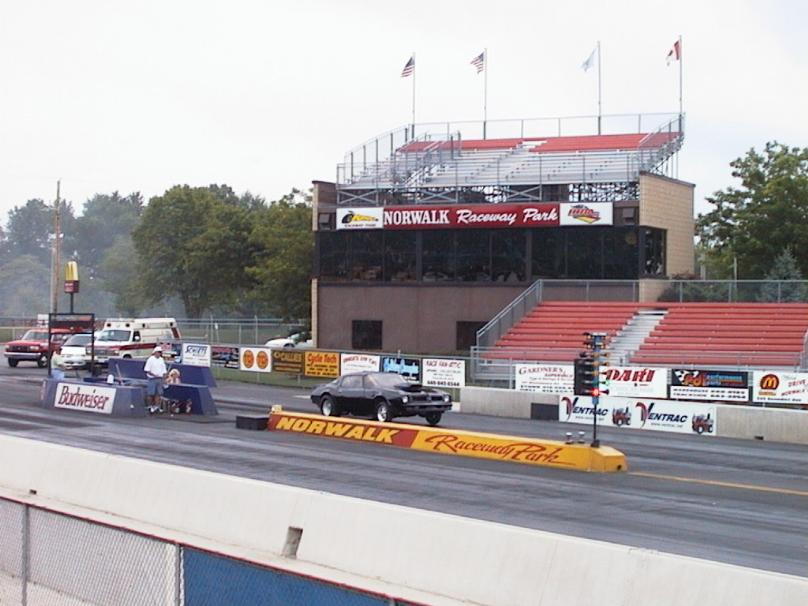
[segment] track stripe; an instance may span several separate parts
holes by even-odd
[[[685,477],[643,472],[628,472],[629,475],[665,480],[693,483],[730,488],[759,491],[808,497],[808,491],[782,488],[776,488],[756,485],[710,480],[705,480]]]

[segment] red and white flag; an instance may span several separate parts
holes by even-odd
[[[414,74],[415,68],[415,60],[414,55],[407,61],[402,71],[401,77],[408,77]]]
[[[666,60],[667,65],[670,65],[674,61],[679,61],[681,57],[681,40],[677,40],[669,51],[667,55]]]

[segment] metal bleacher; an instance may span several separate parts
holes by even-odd
[[[470,128],[452,130],[448,124],[446,130],[420,129],[417,124],[382,135],[347,153],[345,162],[337,165],[337,199],[342,203],[382,203],[398,192],[408,192],[412,201],[453,201],[452,192],[473,188],[505,191],[516,186],[522,193],[532,187],[547,185],[637,182],[640,172],[664,172],[672,158],[681,147],[684,137],[684,117],[667,115],[651,129],[642,129],[643,119],[637,120],[638,132],[613,132],[608,134],[562,133],[562,121],[558,122],[557,132],[549,136],[525,135],[525,121],[521,121],[519,136],[491,138],[465,138]],[[507,195],[491,201],[507,201]]]

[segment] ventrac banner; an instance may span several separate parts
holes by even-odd
[[[438,387],[459,388],[465,386],[465,361],[453,359],[434,359],[426,358],[422,360],[422,384],[426,386]]]
[[[666,400],[622,398],[608,396],[600,398],[598,409],[598,424],[613,427],[624,427],[691,434],[716,435],[717,430],[716,417],[716,405],[697,402],[679,402]],[[594,408],[590,396],[562,396],[559,400],[559,421],[592,425]]]
[[[569,394],[573,392],[574,372],[574,365],[556,364],[516,364],[515,369],[515,382],[516,390],[542,393],[547,394]]]
[[[671,374],[670,399],[699,400],[713,400],[737,402],[745,402],[749,401],[748,372],[732,371],[693,369],[673,369]]]
[[[771,371],[753,371],[753,401],[763,403],[808,404],[808,373],[779,372]]]
[[[641,367],[635,366],[617,367],[609,366],[602,371],[604,378],[609,381],[608,389],[610,396],[667,398],[667,369],[655,367]]]
[[[59,383],[55,392],[54,407],[70,409],[111,415],[116,392],[114,388],[68,383]]]

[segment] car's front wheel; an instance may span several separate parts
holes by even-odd
[[[325,416],[340,416],[339,410],[333,398],[329,395],[325,395],[321,397],[319,405],[321,412]]]
[[[9,366],[12,367],[17,367],[19,360],[11,358],[8,358],[7,361]]]
[[[389,403],[385,400],[377,400],[375,408],[375,414],[377,421],[384,423],[391,421],[393,417],[391,409]]]
[[[441,420],[442,416],[442,412],[430,412],[425,415],[425,419],[430,426],[435,426],[439,424]]]
[[[47,355],[43,353],[44,354],[41,354],[37,360],[37,365],[39,368],[43,368],[47,365],[48,361],[48,359]]]

